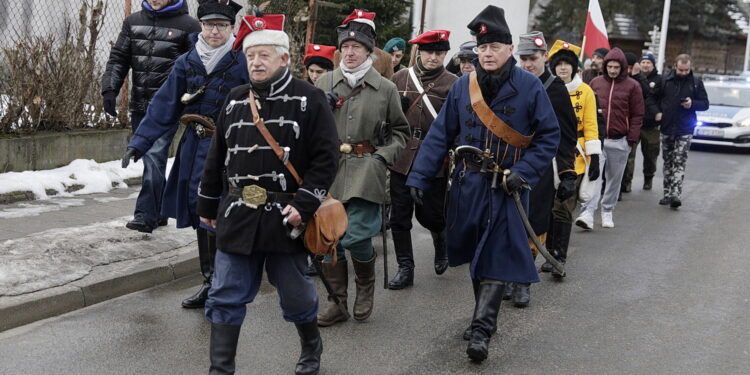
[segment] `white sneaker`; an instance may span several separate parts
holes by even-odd
[[[586,230],[586,231],[590,231],[594,229],[594,223],[593,214],[585,210],[581,212],[581,213],[575,221],[576,225]]]
[[[602,225],[603,228],[614,228],[613,215],[612,211],[606,212],[608,211],[602,211],[601,213]]]

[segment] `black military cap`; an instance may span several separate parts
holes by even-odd
[[[242,7],[241,5],[230,0],[199,0],[199,5],[197,13],[198,19],[202,21],[212,19],[224,19],[229,21],[234,25],[236,15]]]
[[[505,19],[503,9],[492,5],[489,5],[482,11],[469,23],[467,27],[476,34],[478,45],[496,42],[507,44],[512,44],[512,35]]]

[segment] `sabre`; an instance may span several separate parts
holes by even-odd
[[[388,260],[387,253],[388,255],[387,244],[387,229],[386,222],[387,218],[386,209],[386,204],[381,205],[382,221],[382,227],[381,227],[383,246],[383,252],[384,274],[384,289],[388,289]]]
[[[545,259],[557,270],[561,273],[564,278],[566,274],[563,263],[562,264],[550,254],[546,248],[541,242],[535,233],[529,221],[520,198],[520,195],[518,191],[514,191],[511,193],[517,209],[525,227],[534,244]],[[506,192],[508,192],[506,181],[510,172],[509,168],[503,171],[503,178],[502,183]],[[529,188],[529,186],[525,184],[524,188]]]

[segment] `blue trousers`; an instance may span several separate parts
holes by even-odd
[[[215,269],[205,308],[205,316],[211,323],[241,325],[246,315],[246,304],[251,303],[259,291],[264,265],[270,282],[277,290],[284,319],[289,322],[298,323],[305,323],[313,321],[317,315],[318,307],[318,298],[314,282],[305,273],[308,265],[306,253],[301,251],[299,253],[287,254],[256,252],[248,256],[226,253],[217,249],[215,260]]]
[[[166,183],[166,169],[169,147],[178,127],[176,126],[155,142],[142,158],[144,166],[141,189],[136,202],[134,216],[142,218],[146,224],[156,228],[158,221],[165,217],[160,215],[162,199]],[[131,112],[131,122],[134,134],[145,114],[135,112]]]

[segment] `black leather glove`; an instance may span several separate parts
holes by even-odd
[[[374,153],[372,154],[372,158],[373,158],[380,161],[381,162],[385,165],[387,166],[387,162],[383,156],[379,154]]]
[[[599,160],[599,156],[600,155],[596,154],[594,155],[590,155],[589,176],[589,181],[593,181],[597,180],[600,176]]]
[[[136,162],[142,157],[142,156],[141,152],[134,148],[130,147],[128,147],[125,153],[122,158],[122,165],[121,163],[122,168],[127,168],[130,162],[131,157],[135,163]]]
[[[576,177],[575,173],[571,172],[565,172],[561,177],[560,183],[557,190],[557,198],[562,201],[566,200],[576,194]]]
[[[414,187],[410,187],[410,193],[413,200],[416,204],[422,206],[423,204],[423,197],[424,193],[421,189]]]
[[[116,106],[116,99],[117,95],[113,92],[108,92],[103,93],[103,107],[104,111],[112,116],[117,117]]]
[[[526,182],[521,176],[521,175],[513,171],[506,177],[506,184],[509,194],[521,190],[523,186]]]
[[[326,95],[327,100],[332,110],[333,110],[337,109],[337,105],[339,100],[340,99],[336,93],[332,92],[327,92]]]
[[[400,96],[401,105],[403,113],[406,114],[406,113],[409,108],[411,104],[411,102],[408,98],[404,96]]]

